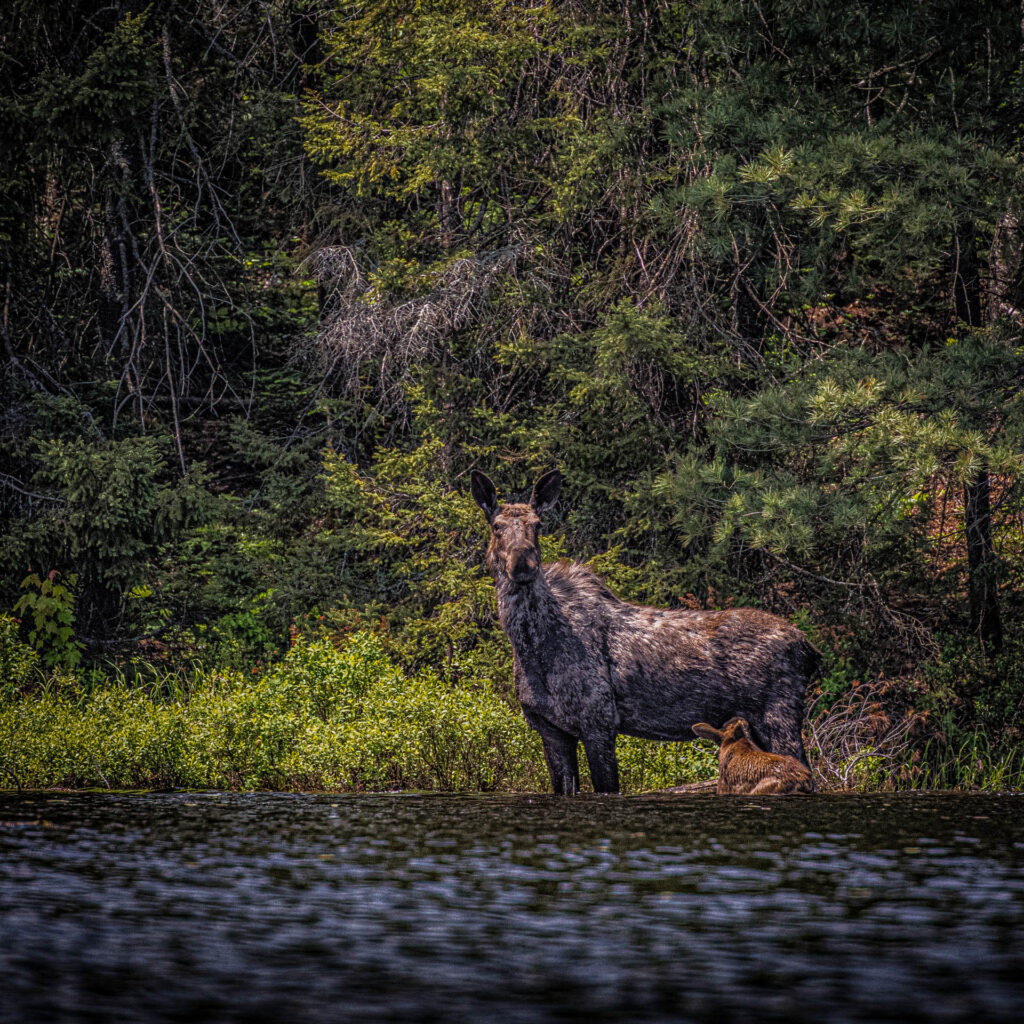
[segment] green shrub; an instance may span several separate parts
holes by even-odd
[[[25,683],[37,668],[40,656],[37,651],[19,639],[19,621],[8,614],[0,614],[0,692],[11,692]]]
[[[541,784],[544,770],[539,744],[518,713],[486,689],[455,689],[428,672],[407,679],[387,660],[378,637],[359,633],[340,651],[324,638],[301,642],[264,675],[234,671],[204,673],[183,695],[177,686],[130,687],[117,678],[87,690],[76,680],[63,680],[31,695],[9,695],[0,706],[0,748],[8,752],[9,771],[24,786],[190,787],[197,788],[504,789]]]
[[[14,607],[15,612],[30,619],[29,639],[48,666],[75,666],[80,662],[82,646],[74,637],[74,588],[77,582],[77,574],[68,575],[66,585],[58,582],[59,572],[53,571],[44,577],[32,572],[22,581],[21,588],[24,592]]]
[[[378,635],[360,632],[339,649],[325,636],[299,640],[283,659],[265,672],[229,670],[203,673],[184,688],[178,678],[131,685],[121,676],[87,686],[77,677],[55,674],[44,688],[25,694],[7,690],[0,704],[0,751],[5,751],[4,772],[24,787],[343,789],[348,790],[428,789],[445,791],[546,790],[549,784],[538,735],[528,727],[520,711],[500,696],[486,678],[476,677],[470,686],[447,683],[430,670],[406,676],[389,658]],[[715,752],[692,744],[656,744],[623,737],[619,745],[624,789],[655,789],[714,774]]]
[[[701,742],[665,743],[642,740],[632,737],[619,737],[617,747],[620,769],[620,785],[624,792],[650,791],[713,778],[718,776],[718,747],[710,743]]]

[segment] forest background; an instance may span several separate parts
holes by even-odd
[[[675,607],[761,606],[799,623],[826,656],[809,715],[809,739],[823,785],[1022,785],[1022,492],[1024,8],[987,0],[503,2],[113,2],[10,0],[0,18],[0,433],[0,772],[14,785],[544,788],[543,759],[511,696],[511,660],[482,563],[486,524],[468,495],[468,471],[483,468],[507,498],[524,494],[538,472],[558,465],[568,482],[544,537],[546,556],[588,560],[623,598]],[[711,750],[623,741],[624,783],[636,790],[715,774]]]

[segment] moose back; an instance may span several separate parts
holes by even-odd
[[[565,562],[542,565],[539,541],[540,515],[557,501],[563,478],[556,469],[537,480],[528,503],[499,503],[493,482],[479,471],[472,474],[472,493],[492,528],[486,559],[496,585],[500,620],[514,650],[514,688],[529,724],[540,733],[554,792],[567,795],[579,791],[578,742],[583,743],[595,792],[619,792],[616,734],[670,741],[693,740],[695,722],[721,724],[738,715],[748,720],[755,741],[767,751],[794,756],[806,764],[801,735],[805,690],[818,671],[821,656],[797,628],[777,617],[753,608],[718,611],[669,610],[632,604],[616,597],[585,565]]]

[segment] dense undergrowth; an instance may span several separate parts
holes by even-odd
[[[548,780],[538,736],[485,679],[468,686],[451,686],[429,670],[405,675],[388,658],[378,637],[360,632],[339,648],[325,638],[298,641],[282,660],[267,670],[199,672],[186,682],[173,675],[129,683],[123,676],[88,684],[67,672],[29,679],[30,656],[22,659],[22,673],[9,673],[0,698],[0,764],[7,783],[32,788],[58,787],[288,789],[373,791],[403,789],[451,791],[544,790]],[[692,745],[653,745],[626,738],[619,744],[624,787],[634,792],[714,776],[715,753]]]
[[[383,791],[403,789],[449,791],[544,791],[548,784],[539,740],[518,711],[486,677],[452,685],[428,669],[406,674],[388,656],[380,637],[362,631],[337,644],[327,637],[299,638],[284,658],[267,668],[155,674],[146,679],[39,671],[35,652],[15,639],[12,620],[0,617],[3,646],[0,650],[0,787],[144,789],[155,788]],[[820,789],[960,788],[1017,789],[1024,787],[1024,751],[994,748],[984,732],[914,741],[915,715],[892,721],[865,687],[863,699],[812,708],[810,751]],[[658,789],[715,778],[718,752],[705,743],[655,743],[620,736],[618,750],[624,793]]]

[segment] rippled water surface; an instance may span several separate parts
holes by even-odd
[[[646,797],[403,796],[0,794],[0,1021],[545,1021],[794,1020],[817,1021],[1019,1020],[1024,1000],[1024,805],[1020,797],[939,796],[731,798],[662,795]]]

